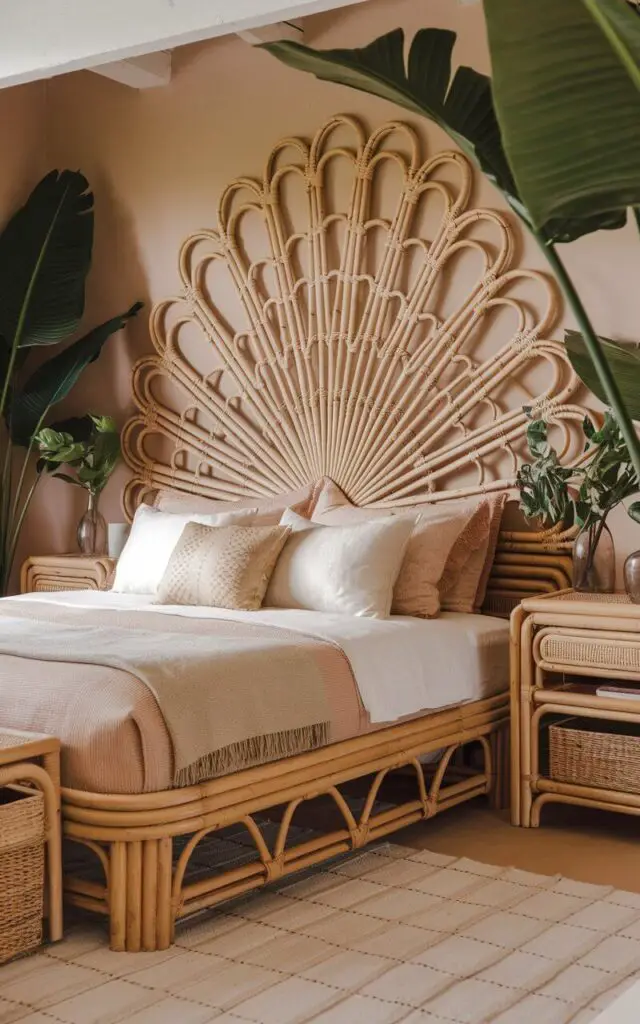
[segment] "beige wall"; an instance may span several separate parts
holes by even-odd
[[[49,163],[83,168],[96,192],[96,244],[87,315],[97,322],[140,298],[149,304],[177,290],[176,256],[180,241],[194,228],[215,224],[217,199],[224,184],[240,173],[259,173],[268,150],[282,135],[311,133],[328,116],[339,111],[360,115],[372,126],[399,113],[391,104],[287,70],[266,54],[231,36],[178,51],[174,56],[174,79],[169,87],[137,93],[85,71],[51,81],[48,94]],[[447,0],[371,0],[366,4],[309,19],[306,24],[308,43],[320,47],[360,45],[401,24],[409,37],[424,24],[453,28],[459,34],[458,60],[488,71],[481,5],[466,6]],[[600,332],[631,340],[637,337],[636,296],[640,250],[632,230],[594,236],[568,247],[566,256]],[[132,361],[150,347],[144,316],[125,335],[111,341],[100,362],[91,367],[66,407],[68,412],[84,411],[87,406],[116,415],[121,424],[131,411],[129,377]],[[69,549],[82,504],[74,490],[53,480],[41,489],[26,531],[22,550],[43,551]],[[640,547],[640,531],[621,514],[616,518],[616,540],[620,553]],[[108,519],[120,519],[119,496],[126,473],[122,468],[111,483],[103,501]],[[432,152],[451,145],[446,136],[435,127],[401,113],[417,126]],[[543,267],[542,257],[532,242],[523,236],[521,254],[523,266]],[[484,205],[502,206],[499,196],[489,184],[479,179],[475,198]]]

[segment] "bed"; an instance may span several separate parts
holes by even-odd
[[[181,295],[156,306],[149,321],[155,353],[139,361],[132,376],[137,413],[126,426],[122,444],[131,475],[123,501],[130,519],[140,505],[166,494],[186,503],[265,501],[330,476],[356,507],[399,513],[421,503],[463,503],[511,491],[527,423],[524,404],[553,424],[569,453],[584,412],[571,401],[578,384],[560,344],[549,339],[556,298],[543,275],[513,267],[513,230],[501,213],[470,208],[471,170],[460,153],[439,153],[423,162],[413,129],[396,121],[368,135],[355,119],[339,115],[323,126],[310,143],[288,138],[270,154],[263,180],[241,178],[222,193],[217,230],[203,230],[188,238],[180,253]],[[108,917],[113,950],[158,950],[170,946],[178,920],[352,849],[480,795],[504,805],[508,792],[509,612],[526,594],[560,589],[570,583],[569,543],[562,535],[511,528],[504,522],[476,613],[446,612],[436,619],[358,620],[358,626],[310,612],[265,608],[247,618],[193,610],[188,614],[120,593],[49,594],[3,602],[0,617],[29,619],[72,630],[92,629],[96,623],[200,642],[214,621],[231,635],[247,628],[264,644],[284,642],[313,660],[328,702],[327,727],[311,748],[214,772],[192,784],[177,784],[166,722],[145,688],[113,666],[84,664],[53,672],[50,659],[0,654],[0,717],[13,727],[53,730],[64,740],[63,820],[66,839],[87,849],[102,871],[98,881],[67,870],[64,889],[69,902]],[[189,875],[202,840],[231,825],[244,826],[257,856],[241,866]],[[333,803],[340,821],[300,842],[291,841],[293,820],[300,806],[323,796]],[[389,776],[408,771],[412,792],[390,807],[377,800]],[[348,176],[348,201],[333,204],[334,170],[339,163]],[[261,816],[278,807],[276,839],[266,840]],[[345,794],[359,780],[364,795],[355,810]],[[364,707],[378,695],[375,716]]]

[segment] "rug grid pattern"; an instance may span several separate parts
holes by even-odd
[[[108,951],[102,927],[83,924],[71,930],[65,941],[37,955],[0,968],[0,1024],[122,1024],[359,1024],[589,1024],[640,975],[640,895],[618,890],[386,844],[367,853],[338,861],[312,874],[291,877],[280,886],[237,901],[179,928],[175,947],[156,954],[119,954]]]

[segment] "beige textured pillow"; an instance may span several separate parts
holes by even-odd
[[[389,616],[394,585],[414,523],[414,517],[396,516],[343,527],[321,528],[287,509],[280,522],[293,530],[284,548],[271,578],[265,601],[266,606],[305,609],[363,617],[384,618]]]
[[[441,581],[444,576],[452,587],[457,583],[462,569],[474,551],[487,542],[489,530],[489,507],[466,502],[424,503],[413,506],[400,506],[394,510],[354,506],[332,480],[325,478],[318,496],[312,520],[324,525],[344,525],[357,522],[367,522],[383,516],[418,513],[417,518],[394,589],[392,613],[431,619],[439,614],[441,603]],[[472,583],[474,600],[479,582],[477,575]]]
[[[441,582],[441,605],[444,610],[470,613],[479,612],[485,599],[487,586],[494,560],[499,534],[503,510],[507,500],[507,494],[501,494],[485,500],[478,506],[478,513],[484,516],[486,524],[482,542],[469,552],[469,556],[455,571],[455,567],[450,567],[450,571]]]
[[[255,510],[254,524],[259,525],[277,525],[285,509],[292,506],[300,515],[310,516],[313,509],[317,485],[310,484],[300,489],[273,497],[252,497],[235,501],[216,500],[164,489],[158,492],[154,501],[154,507],[166,512],[209,514],[232,513],[249,508]]]
[[[290,532],[287,527],[240,527],[236,526],[210,527],[191,522],[184,529],[180,539],[171,556],[158,590],[159,604],[170,604],[215,607],[252,611],[260,608],[274,567]]]

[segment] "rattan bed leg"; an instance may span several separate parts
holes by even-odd
[[[130,952],[139,952],[141,948],[142,875],[142,844],[140,840],[127,843],[127,886],[126,909],[126,949]]]
[[[154,951],[157,947],[157,915],[158,893],[158,840],[145,840],[142,845],[142,928],[141,937],[143,951]]]
[[[172,838],[164,837],[158,840],[158,867],[156,949],[161,950],[168,948],[173,943],[175,927],[175,916],[172,904]]]
[[[109,906],[110,928],[110,948],[114,951],[126,951],[127,874],[127,844],[121,841],[111,842],[109,861]]]
[[[500,811],[509,807],[509,736],[507,728],[500,728],[490,736],[490,741],[492,756],[492,784],[489,796],[491,809]]]

